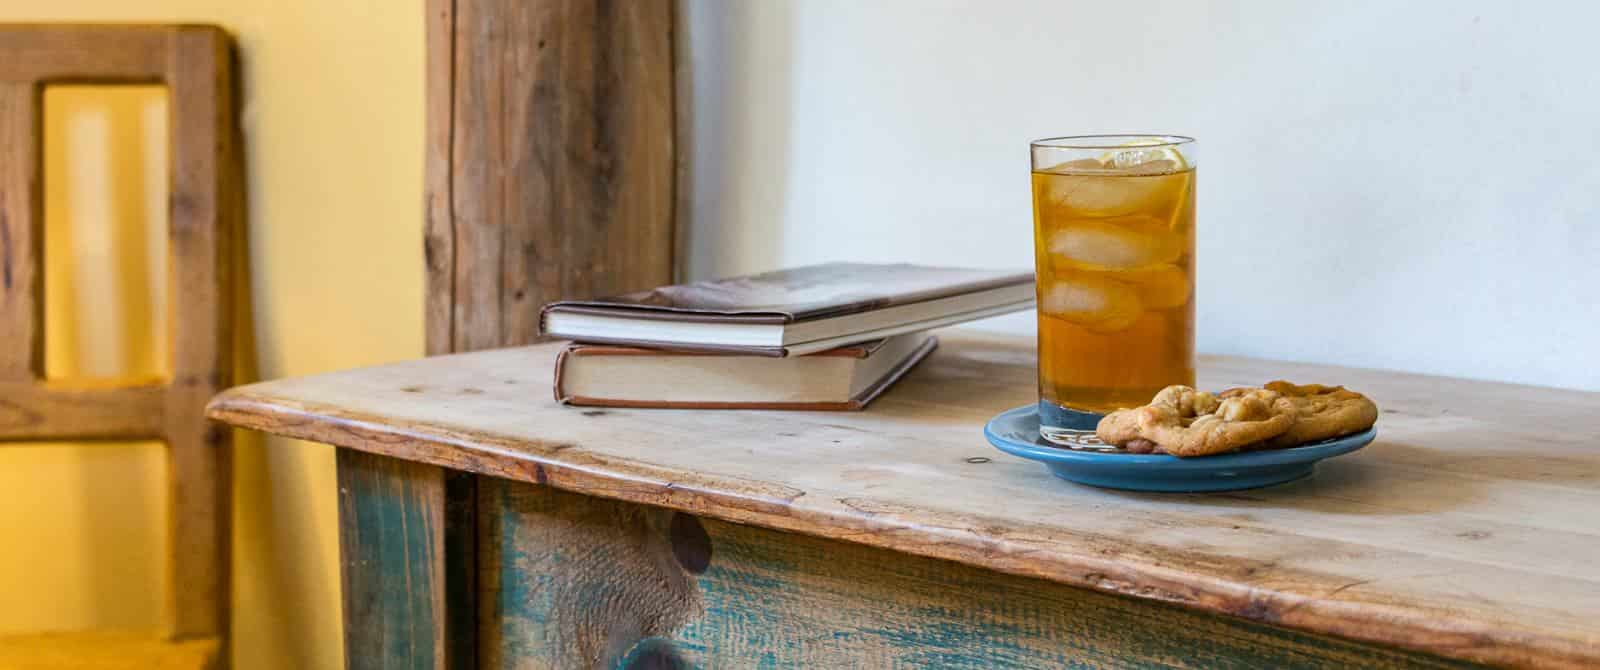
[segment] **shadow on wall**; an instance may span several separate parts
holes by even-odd
[[[789,3],[745,2],[738,0],[687,0],[681,4],[677,44],[679,67],[678,95],[690,101],[678,107],[689,115],[680,121],[680,151],[688,153],[688,168],[679,187],[688,193],[687,211],[679,225],[687,226],[683,279],[697,280],[776,268],[781,265],[783,230],[790,199],[793,8]],[[749,170],[729,170],[729,166],[758,166]]]
[[[318,629],[337,625],[338,612],[306,612],[300,594],[311,594],[310,602],[337,602],[339,586],[307,562],[279,560],[281,556],[309,555],[321,558],[337,555],[322,533],[307,533],[297,521],[307,515],[308,504],[328,482],[316,472],[305,472],[305,450],[320,450],[324,461],[331,460],[331,446],[307,444],[237,428],[233,432],[232,580],[234,604],[231,652],[234,666],[245,666],[252,659],[271,658],[262,651],[269,650],[279,659],[291,658],[295,667],[316,667],[323,658],[318,653]],[[247,230],[236,230],[229,252],[236,279],[233,287],[235,384],[243,385],[261,380],[259,347],[256,340],[255,295]],[[316,621],[316,625],[263,625],[259,616],[274,617],[286,612],[296,612],[301,621]],[[250,146],[242,132],[236,139],[239,163],[233,168],[242,172],[250,162]],[[235,221],[250,222],[249,194],[243,195]],[[247,183],[248,174],[240,174],[235,183]],[[243,100],[242,90],[235,92],[236,99]]]

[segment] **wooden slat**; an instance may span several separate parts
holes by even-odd
[[[43,346],[42,293],[40,289],[42,253],[39,139],[41,135],[39,113],[39,88],[31,82],[0,82],[0,381],[33,379],[43,371]],[[0,395],[0,404],[8,396]]]
[[[163,436],[167,446],[169,481],[169,583],[173,585],[167,594],[166,629],[174,637],[221,636],[229,629],[230,589],[229,535],[231,526],[231,430],[224,426],[207,422],[197,401],[200,394],[192,389],[172,389],[167,397]]]
[[[488,667],[549,668],[699,667],[704,668],[1134,668],[1428,668],[1477,667],[1466,663],[1280,629],[1242,620],[1210,617],[1169,605],[1116,596],[856,545],[695,518],[689,515],[488,477],[481,482],[485,597],[482,638]]]
[[[673,252],[673,56],[670,43],[675,12],[672,0],[628,2],[571,0],[427,0],[426,11],[428,54],[424,257],[426,270],[426,350],[431,355],[533,341],[538,337],[537,308],[549,300],[635,290],[671,280]],[[456,520],[448,565],[453,594],[471,594],[474,535],[475,490],[469,478],[446,489],[446,503]],[[465,597],[448,609],[452,663],[475,668],[475,604]]]
[[[677,12],[670,47],[675,61],[673,86],[674,106],[674,140],[675,168],[673,189],[675,193],[673,249],[673,283],[682,283],[692,280],[688,275],[688,264],[694,195],[694,173],[692,161],[694,142],[692,115],[694,104],[694,66],[691,61],[685,35],[688,12]]]
[[[352,670],[445,670],[446,665],[445,486],[443,469],[349,450],[338,450],[341,567],[346,667]]]
[[[0,47],[7,55],[0,62],[0,81],[29,82],[125,82],[158,81],[166,76],[172,31],[166,26],[86,24],[8,24],[0,26]]]
[[[0,441],[19,440],[136,440],[161,438],[164,427],[164,408],[167,390],[163,383],[110,387],[64,383],[0,382]]]
[[[230,57],[226,35],[216,28],[186,27],[177,31],[171,56],[172,188],[169,198],[171,261],[170,289],[175,312],[171,328],[173,340],[173,377],[181,386],[226,388],[231,374],[231,337],[230,288],[223,268],[232,231],[239,225],[225,195],[240,186],[229,182],[233,175],[232,91]]]
[[[425,266],[425,347],[429,355],[453,353],[453,317],[455,266],[455,240],[453,208],[453,161],[455,64],[455,0],[426,0],[426,117],[424,262]]]
[[[674,251],[673,1],[501,0],[427,0],[426,220],[423,244],[426,272],[426,351],[431,355],[534,341],[538,336],[537,309],[548,300],[632,291],[672,279]],[[470,478],[446,489],[446,504],[456,520],[448,565],[454,594],[472,593],[474,532],[475,498]],[[475,605],[467,598],[448,608],[452,663],[474,668]]]
[[[1002,410],[1035,402],[1032,338],[944,334],[941,348],[864,413],[565,409],[549,398],[556,344],[450,356],[239,388],[214,401],[211,415],[247,427],[449,467],[731,521],[852,542],[1289,627],[1482,662],[1525,667],[1592,667],[1600,663],[1600,563],[1600,530],[1585,511],[1600,508],[1600,429],[1593,415],[1599,394],[1279,362],[1202,358],[1200,383],[1215,388],[1276,378],[1344,384],[1371,394],[1383,409],[1377,442],[1364,451],[1323,462],[1311,479],[1266,489],[1221,495],[1161,495],[1107,491],[1063,483],[1038,465],[993,452],[980,435],[983,422]]]
[[[168,630],[178,636],[219,634],[227,628],[229,608],[227,542],[230,516],[229,431],[206,423],[202,410],[207,398],[231,383],[232,341],[231,287],[223,267],[236,221],[227,195],[240,186],[231,183],[234,148],[231,67],[228,37],[218,28],[187,25],[173,30],[167,66],[172,122],[172,183],[169,201],[171,268],[169,289],[173,313],[171,321],[173,378],[166,398],[165,433],[171,469],[172,574]]]
[[[445,313],[437,292],[450,290],[450,350],[463,351],[535,341],[538,309],[547,301],[637,290],[670,281],[672,275],[674,156],[671,30],[675,19],[672,0],[626,2],[579,0],[456,0],[453,4],[453,61],[446,87],[441,57],[431,55],[429,151],[451,150],[451,165],[430,159],[428,228],[430,315]],[[444,337],[445,327],[436,321],[428,327],[432,342]],[[430,21],[444,21],[438,0],[431,8]],[[438,132],[444,122],[452,124],[448,143]],[[448,93],[452,107],[448,115],[440,109]],[[442,241],[447,216],[453,237]],[[437,51],[446,41],[441,35],[431,41]],[[436,273],[453,270],[449,282]],[[450,264],[437,255],[449,250]]]

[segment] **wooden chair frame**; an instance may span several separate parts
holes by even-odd
[[[0,25],[0,440],[162,440],[167,446],[170,489],[170,587],[166,599],[164,632],[173,638],[226,637],[229,603],[230,431],[203,418],[206,400],[233,381],[230,243],[239,212],[230,38],[211,26]],[[48,83],[163,83],[170,91],[169,303],[170,379],[120,386],[69,380],[45,380],[43,375],[41,136],[42,88]]]

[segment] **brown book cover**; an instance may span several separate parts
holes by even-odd
[[[938,339],[930,335],[921,337],[909,354],[852,397],[835,402],[803,402],[760,400],[736,401],[681,401],[665,399],[625,398],[595,398],[569,393],[566,382],[568,365],[575,359],[586,357],[628,357],[699,356],[728,358],[727,354],[688,350],[665,350],[612,345],[570,344],[559,354],[555,368],[554,395],[562,405],[678,409],[751,409],[829,411],[858,411],[863,409],[937,348]],[[817,358],[849,358],[863,361],[877,354],[895,355],[884,351],[895,338],[886,338],[807,355],[793,359],[799,361]],[[773,358],[757,356],[741,357],[753,365],[772,365]]]
[[[878,264],[836,262],[718,280],[667,286],[608,298],[552,302],[541,311],[541,328],[546,334],[582,341],[642,346],[671,347],[784,356],[795,342],[787,339],[780,343],[742,344],[685,338],[670,341],[650,336],[651,322],[714,324],[738,326],[796,328],[845,323],[836,317],[865,318],[869,312],[882,322],[859,326],[866,339],[919,330],[1024,307],[1032,298],[1033,272],[1002,271],[899,264]],[[575,326],[550,328],[552,315],[628,320],[645,333],[637,337],[594,331]],[[849,325],[811,341],[832,340],[794,353],[809,353],[835,346],[854,332]]]

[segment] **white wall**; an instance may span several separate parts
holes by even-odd
[[[695,279],[830,259],[907,261],[1001,267],[1031,264],[1027,140],[1054,135],[1120,131],[1173,132],[1200,138],[1198,339],[1200,351],[1387,368],[1600,390],[1600,36],[1600,4],[1482,2],[1014,2],[687,0],[684,18],[693,94],[690,276]],[[1006,317],[989,325],[1031,333],[1032,318]]]

